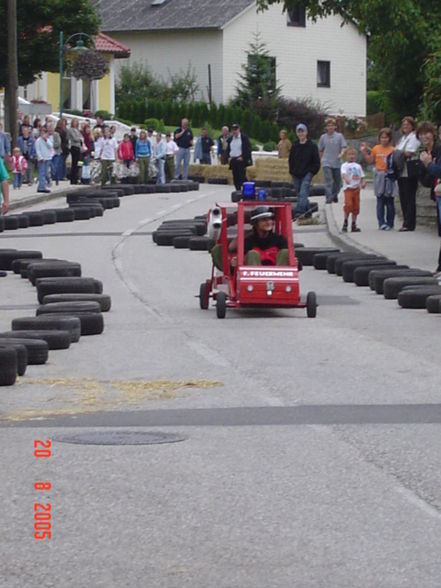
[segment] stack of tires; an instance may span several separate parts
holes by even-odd
[[[153,241],[160,246],[172,246],[178,249],[187,248],[191,250],[209,250],[214,242],[206,236],[207,228],[207,217],[202,215],[189,219],[183,219],[169,220],[162,223],[152,235]]]
[[[50,350],[61,349],[68,349],[72,343],[78,342],[81,336],[101,334],[104,328],[103,313],[111,309],[111,297],[103,293],[103,286],[100,281],[89,277],[83,277],[80,263],[57,259],[45,259],[39,251],[2,250],[0,252],[0,265],[6,272],[10,270],[28,280],[36,287],[39,305],[36,310],[36,316],[19,317],[12,320],[10,331],[0,332],[0,385],[11,385],[15,383],[17,375],[23,376],[28,364],[37,365],[46,363]]]

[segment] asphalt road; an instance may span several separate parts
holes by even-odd
[[[189,217],[205,212],[214,201],[228,199],[229,190],[221,186],[205,186],[200,192],[125,197],[118,208],[90,221],[53,225],[0,235],[0,247],[39,249],[46,255],[81,262],[84,276],[99,278],[112,298],[112,311],[106,314],[103,335],[83,338],[66,351],[52,351],[46,366],[31,366],[17,386],[1,389],[0,418],[2,515],[0,525],[0,588],[128,588],[439,588],[441,581],[441,467],[439,341],[439,316],[403,309],[366,289],[343,283],[341,279],[307,267],[301,274],[301,292],[316,290],[320,304],[317,319],[308,319],[304,310],[228,312],[225,321],[216,320],[215,310],[201,311],[195,296],[210,270],[208,253],[157,247],[150,234],[162,219]],[[1,281],[0,330],[9,329],[11,318],[33,315],[37,303],[35,289],[26,281],[11,275]],[[179,442],[152,445],[114,445],[76,444],[84,433],[114,433],[172,433],[182,438]],[[52,540],[34,540],[34,503],[51,504]],[[324,225],[301,227],[294,237],[306,245],[330,245]],[[52,440],[51,458],[34,458],[35,439]],[[40,480],[51,481],[51,491],[33,489]]]

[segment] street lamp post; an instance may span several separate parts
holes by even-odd
[[[64,64],[64,56],[67,46],[74,38],[78,38],[76,42],[76,46],[71,50],[78,51],[83,51],[88,50],[84,43],[83,37],[89,40],[95,50],[97,48],[93,39],[90,35],[81,32],[73,34],[68,37],[63,43],[64,35],[63,31],[60,31],[60,36],[59,45],[60,43],[59,56],[60,84],[59,89],[60,96],[59,107],[59,118],[62,119],[63,109],[63,86]]]

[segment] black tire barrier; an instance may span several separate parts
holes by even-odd
[[[358,286],[369,286],[369,276],[371,271],[378,269],[387,269],[391,267],[389,263],[382,265],[370,265],[372,264],[357,267],[354,272],[353,279],[354,283]],[[392,267],[396,268],[405,269],[409,267],[407,266],[393,265]]]
[[[349,252],[341,252],[337,253],[333,253],[327,254],[326,263],[326,270],[331,274],[335,274],[335,266],[337,259],[341,258],[345,257],[344,258],[348,259],[352,256],[353,258],[354,254],[355,253]]]
[[[3,232],[4,230],[4,216],[0,215],[0,232]]]
[[[7,215],[9,216],[4,216],[4,230],[17,230],[19,227],[19,220],[17,216],[18,215]]]
[[[30,225],[29,215],[26,213],[19,213],[21,214],[17,214],[17,216],[19,220],[19,228],[28,228]]]
[[[207,179],[207,183],[210,184],[224,185],[228,185],[228,180],[227,178],[219,177],[210,177]]]
[[[7,277],[7,273],[6,271],[0,270],[0,277]]]
[[[353,261],[349,260],[342,264],[342,277],[344,282],[350,283],[354,282],[354,272],[356,268],[366,266],[374,267],[377,265],[385,265],[396,266],[396,262],[390,260],[386,258],[379,258],[372,260],[357,260]]]
[[[231,202],[237,203],[238,202],[242,199],[242,192],[240,191],[233,191],[231,194]]]
[[[81,325],[81,336],[85,336],[101,334],[104,329],[104,321],[103,316],[101,312],[84,312],[71,310],[71,311],[65,313],[59,312],[60,317],[75,317],[79,318]],[[42,306],[48,306],[47,304]],[[46,313],[40,313],[44,315]]]
[[[53,350],[66,349],[70,347],[70,340],[71,336],[69,331],[53,330],[22,330],[18,331],[8,331],[0,333],[0,338],[9,338],[7,337],[15,338],[34,339],[46,341],[48,345],[49,350]]]
[[[430,277],[423,277],[417,276],[415,277],[409,276],[405,277],[394,277],[386,278],[383,283],[383,294],[386,299],[396,299],[400,291],[406,286],[413,286],[438,285],[436,278]]]
[[[75,212],[68,208],[62,208],[60,209],[53,209],[56,214],[57,223],[58,222],[71,222],[75,220]]]
[[[44,216],[41,212],[35,211],[27,213],[29,217],[29,225],[30,227],[35,226],[43,226],[44,224]]]
[[[178,236],[180,237],[175,237],[173,240],[173,247],[177,249],[189,248],[189,242],[192,237],[190,236]]]
[[[91,217],[91,213],[90,208],[82,208],[84,207],[78,208],[79,207],[70,209],[73,210],[74,214],[74,219],[75,221],[82,220],[89,220]]]
[[[213,240],[207,237],[202,236],[200,237],[191,237],[189,240],[189,249],[193,251],[210,251],[214,244]]]
[[[312,184],[310,188],[310,196],[324,196],[326,193],[325,185],[323,184]]]
[[[136,184],[138,185],[134,185],[135,194],[149,194],[156,193],[155,186],[154,184]]]
[[[389,270],[375,270],[369,273],[369,287],[378,294],[383,294],[383,285],[386,278],[393,277],[431,277],[432,273],[428,271],[415,268],[401,269],[393,268]]]
[[[326,266],[327,260],[330,254],[332,253],[325,252],[323,253],[317,253],[313,255],[313,265],[315,269],[322,270],[326,270]]]
[[[367,259],[378,259],[378,256],[376,255],[354,254],[354,255],[347,257],[341,258],[337,258],[335,262],[335,274],[339,276],[343,275],[342,274],[342,268],[343,264],[347,261],[355,261]]]
[[[100,202],[92,199],[90,199],[90,202],[86,202],[80,201],[68,204],[70,208],[83,207],[87,207],[93,212],[93,216],[98,216],[102,217],[104,214],[104,208]]]
[[[17,351],[13,348],[8,348],[0,347],[0,386],[9,386],[14,384],[16,380],[17,374]]]
[[[205,182],[205,180],[204,176],[200,175],[189,175],[188,178],[189,181],[195,182],[199,184]]]
[[[441,313],[441,297],[440,293],[435,295],[430,295],[426,300],[426,308],[429,313]]]
[[[118,197],[112,196],[101,196],[95,198],[103,207],[104,209],[111,208],[116,208],[120,207],[120,200]]]
[[[125,195],[131,195],[135,194],[135,185],[122,184],[118,185],[117,186],[116,191],[121,192]],[[112,186],[103,186],[102,188],[101,186],[101,190],[107,191],[108,190],[113,190],[114,192],[115,188]]]
[[[44,224],[55,224],[56,222],[56,214],[53,210],[49,209],[44,209],[40,211],[39,211],[43,216],[43,220]]]
[[[56,262],[51,262],[31,263],[26,266],[28,278],[34,286],[36,278],[49,277],[81,277],[82,271],[81,264],[72,262],[62,262],[64,261]]]
[[[37,278],[36,281],[37,294],[39,303],[41,304],[44,296],[49,294],[72,293],[102,293],[102,283],[99,281],[92,278],[84,277],[75,277],[53,278]]]
[[[71,343],[76,342],[80,339],[81,331],[81,325],[80,321],[77,317],[61,316],[55,313],[51,314],[45,314],[34,317],[25,317],[13,319],[11,323],[11,331],[44,330],[57,330],[68,331],[70,334],[70,339]]]
[[[323,247],[319,248],[307,247],[303,247],[296,251],[296,255],[299,260],[303,266],[313,266],[313,256],[318,253],[330,252],[338,252],[338,249],[329,247],[330,248]]]
[[[18,338],[9,337],[7,338],[0,338],[0,344],[7,346],[7,345],[20,344],[25,346],[28,354],[28,365],[41,365],[47,362],[48,357],[49,347],[46,341],[39,339],[16,337]]]
[[[41,259],[43,254],[39,251],[13,250],[2,249],[4,250],[0,250],[0,269],[6,270],[10,270],[12,269],[11,265],[14,260],[27,258],[28,259]]]
[[[17,359],[17,375],[22,376],[25,374],[28,363],[28,355],[26,347],[24,345],[16,343],[10,343],[9,345],[5,343],[0,341],[0,348],[6,348],[14,349],[16,353]]]
[[[81,208],[83,208],[87,210],[89,215],[89,218],[93,218],[97,215],[96,211],[93,207],[89,205],[83,206],[79,203],[72,203],[68,206],[74,209]],[[77,219],[80,220],[82,219]]]
[[[63,262],[68,263],[68,261],[59,259],[49,258],[42,258],[40,259],[26,259],[14,260],[13,264],[21,262],[21,265],[14,266],[19,268],[19,272],[22,278],[27,279],[28,277],[28,266],[32,263],[38,261],[45,261],[46,263],[53,262]]]
[[[290,182],[282,181],[271,181],[271,187],[278,188],[288,188],[292,187],[292,184]]]
[[[398,303],[402,308],[411,309],[426,309],[426,301],[429,296],[434,295],[441,295],[441,286],[432,286],[416,287],[406,288],[400,291],[397,298],[398,299]]]
[[[167,184],[157,184],[155,189],[156,193],[171,193],[171,186]]]
[[[68,302],[95,302],[99,304],[101,312],[108,312],[111,308],[111,297],[105,294],[87,293],[67,293],[63,294],[51,294],[44,296],[42,303],[44,305],[61,302],[63,303]]]
[[[180,229],[182,230],[174,229],[169,230],[156,231],[152,234],[152,238],[155,243],[159,246],[172,246],[174,238],[181,236],[185,236],[192,237],[194,236],[193,232],[189,229]]]
[[[75,312],[86,313],[90,312],[99,313],[102,311],[99,303],[95,301],[68,301],[66,302],[59,302],[42,304],[36,308],[36,316],[47,314],[53,314],[55,313],[69,315],[70,312]]]
[[[257,191],[260,188],[270,188],[272,184],[271,180],[257,180],[256,178],[255,182]]]

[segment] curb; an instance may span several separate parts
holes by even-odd
[[[84,186],[78,185],[78,187],[66,188],[55,190],[48,194],[37,193],[33,195],[25,197],[16,201],[11,201],[9,207],[9,211],[18,210],[16,209],[24,208],[55,199],[60,198],[66,198],[67,194],[74,191],[78,188],[84,188]]]
[[[359,243],[353,239],[348,235],[341,232],[338,227],[334,215],[333,208],[333,204],[325,204],[324,209],[328,231],[328,233],[332,241],[338,246],[344,249],[367,254],[373,254],[381,257],[381,254],[375,250]]]

